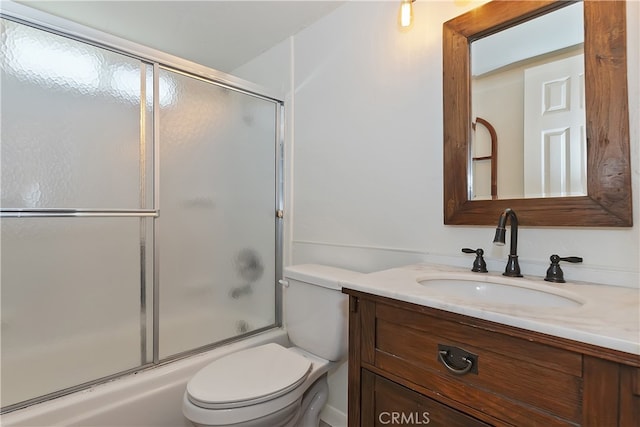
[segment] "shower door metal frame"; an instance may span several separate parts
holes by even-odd
[[[72,393],[133,373],[148,369],[229,343],[282,325],[282,291],[277,281],[282,277],[283,254],[284,164],[284,103],[282,94],[274,94],[266,88],[196,63],[146,47],[41,11],[5,0],[0,11],[0,17],[47,32],[88,44],[139,60],[147,67],[153,66],[153,87],[152,128],[153,134],[151,147],[146,147],[146,138],[141,133],[141,150],[153,149],[151,172],[153,197],[151,210],[145,207],[147,169],[145,157],[141,155],[140,209],[116,209],[0,208],[0,218],[127,217],[139,217],[141,221],[140,233],[141,293],[140,309],[141,364],[134,368],[3,407],[0,414],[6,413]],[[275,238],[275,275],[273,279],[275,320],[275,324],[159,360],[159,300],[158,225],[156,220],[160,215],[159,184],[159,68],[171,70],[249,95],[273,102],[276,107],[276,132],[274,144],[275,172],[274,228]],[[150,217],[153,240],[153,280],[152,285],[153,311],[153,344],[151,362],[146,362],[147,313],[146,266],[146,221]],[[146,121],[146,111],[140,112]],[[141,99],[146,98],[143,92]]]

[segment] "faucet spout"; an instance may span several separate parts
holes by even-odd
[[[493,242],[496,245],[501,246],[505,244],[506,224],[508,219],[511,227],[510,246],[510,251],[506,268],[503,275],[511,277],[522,277],[518,261],[517,250],[518,226],[518,221],[516,213],[512,209],[508,208],[503,212],[501,213]]]

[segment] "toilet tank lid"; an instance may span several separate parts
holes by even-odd
[[[341,290],[341,282],[350,280],[362,275],[362,273],[335,267],[317,264],[301,264],[284,268],[284,279],[291,279],[317,285],[330,289]]]

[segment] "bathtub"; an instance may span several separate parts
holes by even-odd
[[[142,426],[155,427],[192,427],[183,416],[181,408],[183,394],[189,379],[199,370],[212,361],[229,353],[270,342],[275,342],[285,346],[289,345],[286,333],[283,329],[273,329],[237,342],[225,345],[213,350],[125,376],[104,384],[97,385],[88,389],[12,412],[0,417],[0,423],[3,427],[22,426],[36,427],[41,426],[93,426],[126,427]]]

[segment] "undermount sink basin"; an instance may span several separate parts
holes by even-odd
[[[534,307],[577,307],[583,304],[579,301],[569,297],[546,291],[508,284],[452,278],[420,280],[420,284],[433,291],[436,297],[463,299],[471,303],[487,303],[499,305],[508,305]]]

